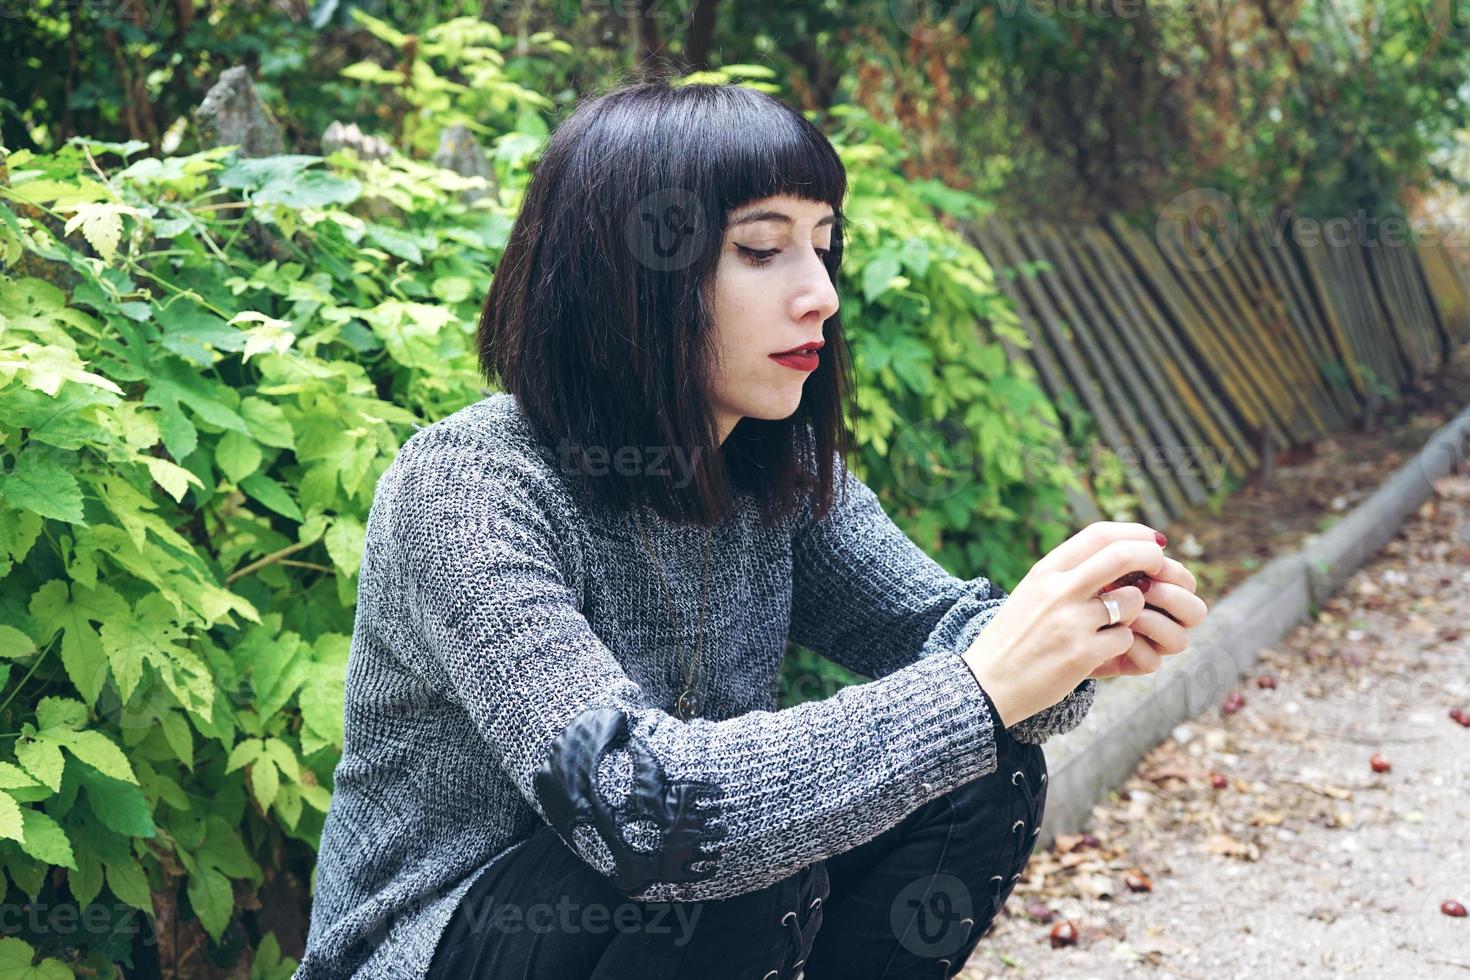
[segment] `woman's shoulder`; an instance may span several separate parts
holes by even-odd
[[[485,397],[425,426],[419,426],[400,448],[399,457],[416,458],[422,456],[459,456],[475,453],[490,455],[507,463],[554,467],[555,455],[537,440],[513,394],[506,392],[492,392]]]
[[[561,507],[572,506],[572,498],[558,472],[556,454],[537,439],[512,393],[495,392],[417,430],[403,443],[390,469],[397,482],[409,478],[415,485],[411,493],[432,492],[434,483],[485,482],[506,493],[530,494],[545,503]]]

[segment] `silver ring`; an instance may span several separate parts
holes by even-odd
[[[1117,600],[1110,595],[1101,595],[1094,597],[1101,600],[1108,611],[1109,619],[1107,626],[1112,626],[1121,621],[1121,613]]]

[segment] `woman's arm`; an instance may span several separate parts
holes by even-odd
[[[484,739],[482,747],[529,804],[581,857],[636,901],[688,901],[725,898],[769,885],[816,861],[868,841],[935,796],[995,770],[998,758],[992,717],[970,668],[956,652],[934,655],[822,701],[718,721],[695,719],[686,723],[651,705],[579,612],[574,584],[578,575],[551,477],[510,451],[430,428],[410,439],[379,484],[367,548],[385,547],[402,566],[404,597],[414,621]]]
[[[894,524],[871,489],[837,461],[842,476],[835,507],[820,521],[800,521],[793,536],[793,591],[791,639],[860,674],[877,679],[938,651],[962,653],[1009,594],[982,575],[965,581],[945,571]],[[1017,740],[1036,744],[1076,726],[1092,704],[1097,680],[1088,677],[1059,703],[1012,724],[1007,730]]]

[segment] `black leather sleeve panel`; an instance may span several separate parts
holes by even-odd
[[[707,879],[715,873],[715,866],[693,871],[691,863],[718,858],[726,829],[709,823],[722,812],[713,802],[724,796],[719,786],[707,781],[669,779],[645,745],[631,737],[628,715],[618,708],[600,707],[578,714],[559,735],[534,777],[534,789],[550,824],[575,852],[573,828],[590,822],[607,845],[615,861],[614,883],[628,895],[637,894],[655,882],[689,882]],[[633,760],[632,789],[625,806],[616,813],[602,801],[593,784],[602,754],[625,744]],[[619,822],[652,821],[660,833],[660,846],[650,854],[629,849],[618,829]],[[712,801],[695,809],[694,802]]]

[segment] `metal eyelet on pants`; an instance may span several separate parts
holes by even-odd
[[[781,915],[780,924],[787,928],[789,937],[780,967],[765,974],[762,980],[795,980],[800,976],[822,921],[821,908],[830,888],[824,864],[819,862],[800,871],[795,877],[796,909],[788,909]],[[804,909],[806,914],[802,916],[797,909]]]

